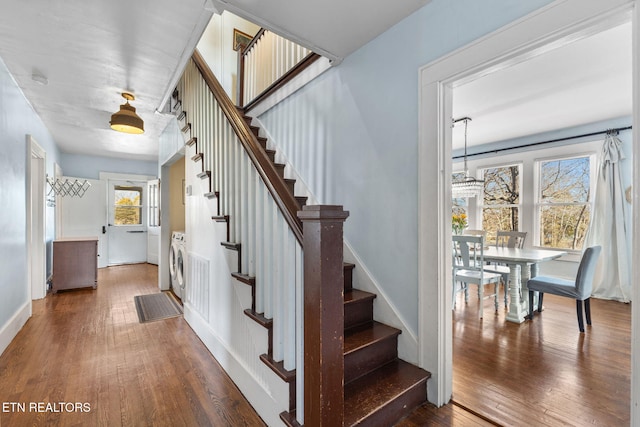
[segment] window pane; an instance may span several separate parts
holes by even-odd
[[[546,206],[542,206],[540,215],[541,233],[540,231],[541,246],[562,249],[581,250],[587,230],[590,218],[590,211],[588,203],[582,205]]]
[[[589,157],[580,157],[576,158],[541,162],[541,174],[540,191],[542,203],[584,203],[589,201],[590,180],[589,182],[590,172]]]
[[[115,206],[115,225],[141,225],[141,208],[134,207],[128,206]]]
[[[468,205],[467,198],[452,198],[452,215],[466,214]],[[452,183],[462,179],[466,176],[464,172],[457,172],[452,174]]]
[[[483,216],[482,227],[487,233],[486,241],[490,244],[495,244],[496,235],[498,230],[507,231],[518,230],[519,207],[505,207],[503,208],[484,208],[482,211]]]
[[[520,203],[519,198],[520,194],[519,181],[519,165],[505,167],[491,168],[484,169],[484,192],[483,205],[511,205]]]
[[[141,214],[142,208],[141,204],[142,194],[142,187],[130,187],[116,186],[114,190],[115,205],[114,218],[114,225],[138,225],[142,224],[142,218]]]

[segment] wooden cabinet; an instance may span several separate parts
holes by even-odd
[[[64,238],[53,241],[53,267],[52,290],[54,294],[59,290],[89,287],[97,288],[97,247],[98,241],[97,237],[88,237],[84,238]]]

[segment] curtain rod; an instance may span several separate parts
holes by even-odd
[[[488,154],[495,154],[499,152],[507,151],[516,149],[529,147],[536,146],[558,142],[575,139],[593,136],[613,132],[617,133],[621,131],[633,129],[631,125],[626,127],[614,128],[596,132],[549,140],[532,143],[524,144],[512,147],[508,147],[495,149],[476,153],[468,154],[467,157],[470,157]],[[458,155],[460,156],[455,156],[451,159],[457,159],[464,158],[464,155]]]

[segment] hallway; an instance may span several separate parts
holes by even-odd
[[[49,425],[138,426],[146,425],[165,426],[260,426],[265,425],[230,379],[181,317],[139,324],[133,296],[157,292],[157,267],[148,263],[99,269],[98,290],[84,289],[58,293],[34,302],[32,317],[0,358],[0,399],[3,403],[0,426]]]

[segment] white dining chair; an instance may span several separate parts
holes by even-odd
[[[538,305],[538,312],[542,312],[542,304],[544,293],[548,293],[560,296],[572,298],[576,300],[576,307],[578,324],[580,332],[584,332],[583,311],[583,300],[587,324],[591,326],[590,299],[592,291],[595,267],[597,259],[601,251],[601,246],[594,246],[586,249],[583,255],[574,281],[550,276],[537,276],[529,279],[527,284],[529,291],[529,314],[528,318],[532,320],[534,315],[533,306],[533,300],[534,292],[539,292]]]
[[[513,231],[506,231],[498,230],[496,236],[496,247],[518,248],[522,250],[527,236],[527,232]],[[510,278],[510,267],[503,264],[494,263],[486,267],[486,270],[492,272],[502,274],[502,281],[504,285],[504,304],[506,308],[508,305],[508,298]]]
[[[483,307],[484,299],[493,296],[496,310],[498,310],[498,291],[502,276],[501,274],[487,271],[484,268],[484,236],[474,236],[457,235],[452,236],[454,249],[453,260],[454,264],[453,271],[454,286],[453,287],[453,308],[455,309],[456,292],[465,291],[465,302],[468,302],[468,284],[474,284],[478,285],[478,291],[480,307],[479,312],[479,317],[483,319]],[[485,297],[484,292],[485,285],[494,283],[494,293]],[[457,282],[461,283],[460,289],[457,288]]]

